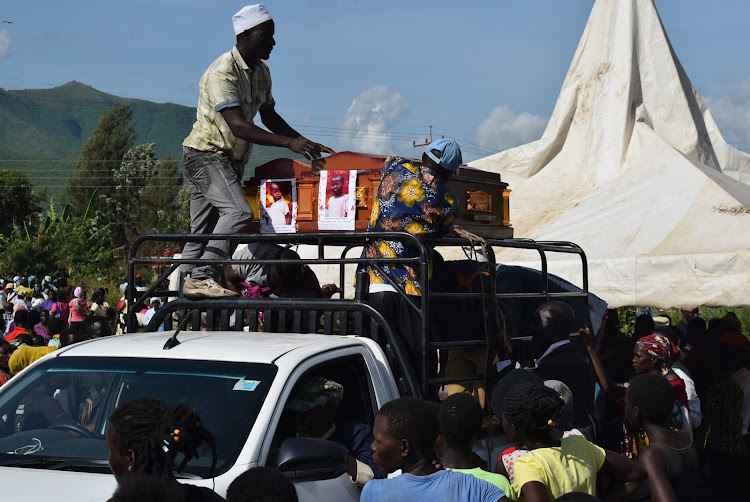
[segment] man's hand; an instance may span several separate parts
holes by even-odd
[[[582,328],[578,330],[578,331],[585,346],[587,347],[591,347],[591,333],[589,329],[590,328]]]
[[[291,140],[288,146],[289,149],[296,153],[304,155],[309,160],[314,160],[320,158],[322,152],[331,154],[336,152],[330,148],[318,143],[313,142],[301,136]]]

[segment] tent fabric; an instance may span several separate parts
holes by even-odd
[[[707,107],[691,83],[672,48],[652,0],[596,0],[546,130],[540,140],[472,162],[470,166],[499,173],[512,190],[510,218],[516,237],[577,242],[585,251],[589,262],[589,289],[611,306],[644,305],[657,307],[734,306],[747,305],[750,299],[750,184],[750,156],[726,144]],[[551,256],[548,271],[581,285],[580,262],[563,256]],[[498,251],[498,262],[537,267],[516,249]]]

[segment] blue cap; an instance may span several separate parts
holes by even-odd
[[[444,138],[435,141],[428,145],[426,151],[427,156],[439,165],[447,170],[454,171],[462,164],[462,154],[458,144],[453,140]],[[437,150],[441,152],[440,158],[436,157],[432,152],[432,150]]]

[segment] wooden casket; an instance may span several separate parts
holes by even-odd
[[[296,231],[301,233],[321,231],[318,225],[320,171],[347,171],[356,170],[356,203],[354,229],[358,231],[366,231],[372,206],[380,184],[382,166],[386,157],[352,152],[340,152],[317,161],[312,166],[310,162],[284,158],[271,161],[256,168],[255,175],[244,183],[244,192],[254,212],[254,218],[250,232],[261,232],[259,219],[260,211],[261,181],[266,180],[295,179],[297,212],[296,217]],[[513,236],[509,213],[509,195],[511,191],[506,183],[502,182],[499,174],[482,171],[463,165],[447,184],[459,199],[460,216],[454,222],[466,230],[486,238],[506,239]]]

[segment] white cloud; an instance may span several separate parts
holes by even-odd
[[[393,91],[387,86],[377,86],[365,90],[354,100],[346,113],[339,137],[339,146],[341,150],[349,150],[366,153],[383,154],[389,154],[391,150],[391,129],[408,110],[409,106],[406,100],[399,94]]]
[[[4,28],[0,30],[0,61],[4,60],[8,57],[12,50],[13,46],[13,40],[11,34],[7,29]]]
[[[748,78],[735,89],[731,93],[716,100],[706,99],[709,109],[726,141],[741,150],[750,153],[750,78]]]
[[[477,129],[477,140],[482,149],[492,153],[503,151],[510,148],[536,140],[540,138],[547,124],[547,119],[525,112],[516,115],[507,105],[495,107],[490,113],[489,117],[480,124]]]

